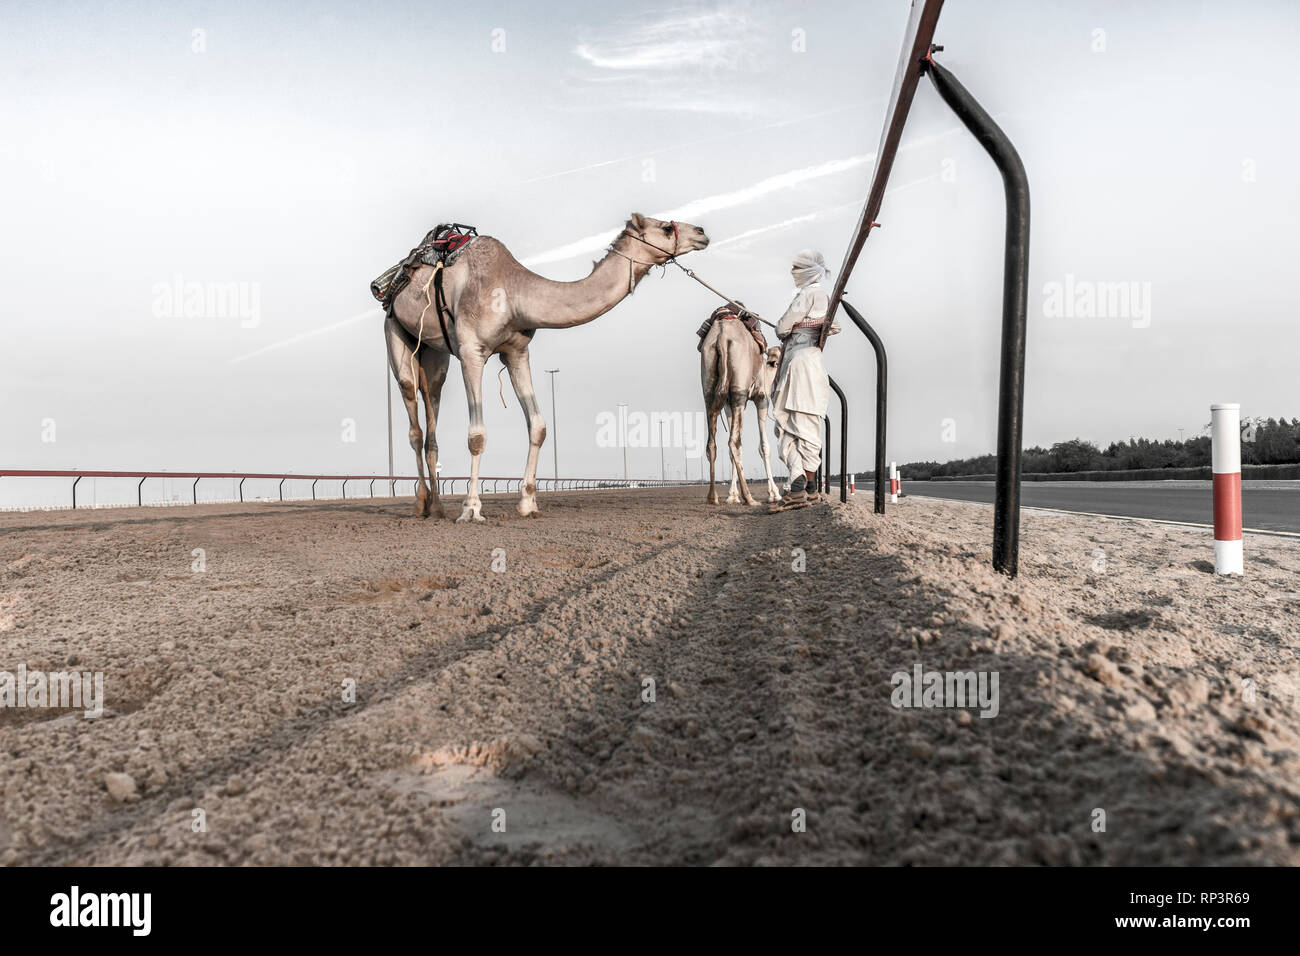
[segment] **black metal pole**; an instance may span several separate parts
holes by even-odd
[[[1028,180],[1022,161],[1007,136],[950,71],[930,60],[928,72],[940,95],[993,159],[1003,178],[1006,201],[1006,218],[1001,346],[993,550],[994,569],[1013,577],[1018,573],[1018,544],[1027,312],[1030,208]]]
[[[849,432],[848,423],[848,409],[846,396],[834,380],[828,376],[829,385],[839,398],[841,408],[840,483],[840,502],[847,502],[847,440]]]
[[[824,415],[824,435],[821,465],[818,470],[818,478],[819,484],[816,490],[820,493],[829,493],[830,455],[831,433],[830,420],[828,415]]]
[[[841,304],[850,318],[870,341],[877,359],[877,374],[875,432],[874,498],[874,513],[885,514],[887,476],[886,471],[887,383],[887,357],[882,340],[851,303],[841,298]]]
[[[147,476],[141,478],[137,486],[137,505],[142,507],[142,487],[147,477]]]

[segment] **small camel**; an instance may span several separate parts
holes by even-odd
[[[470,483],[458,522],[482,522],[479,481],[480,461],[485,445],[482,386],[483,367],[493,354],[500,354],[526,418],[530,445],[517,510],[522,517],[537,514],[536,475],[539,453],[547,431],[532,384],[528,350],[536,330],[573,328],[600,317],[629,295],[652,267],[708,245],[709,239],[700,227],[682,222],[666,222],[634,213],[586,278],[562,283],[538,276],[520,264],[500,241],[487,235],[476,238],[444,272],[443,286],[448,312],[446,341],[438,316],[432,266],[421,266],[412,273],[410,284],[398,294],[385,328],[390,367],[399,385],[410,422],[409,438],[417,460],[416,516],[444,516],[437,488],[437,444],[435,436],[441,393],[453,353],[460,359],[469,408],[469,450],[472,458]],[[427,427],[420,429],[418,400],[423,395]],[[431,484],[424,484],[426,460]]]
[[[768,349],[766,356],[743,323],[736,319],[717,318],[708,332],[701,350],[701,379],[706,408],[710,478],[707,504],[719,504],[715,484],[716,434],[718,416],[725,404],[729,409],[729,448],[732,465],[732,480],[726,502],[756,505],[745,480],[741,440],[744,410],[750,401],[755,404],[760,432],[760,453],[766,472],[769,502],[779,502],[781,495],[773,479],[766,426],[772,386],[780,355],[780,348]]]

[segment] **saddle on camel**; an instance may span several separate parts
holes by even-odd
[[[370,292],[384,307],[386,314],[391,318],[397,296],[410,284],[413,273],[422,265],[435,266],[435,272],[432,278],[437,315],[444,341],[451,342],[447,327],[448,321],[455,322],[447,307],[442,285],[443,269],[453,264],[462,252],[478,235],[475,227],[457,223],[443,223],[435,227],[403,260],[384,272],[370,284]]]
[[[697,331],[700,340],[697,346],[697,351],[702,351],[704,342],[715,321],[738,320],[746,327],[757,344],[761,352],[766,353],[767,349],[767,343],[764,335],[759,326],[759,318],[755,315],[744,310],[742,302],[724,304],[716,309]]]

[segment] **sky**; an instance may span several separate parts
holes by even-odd
[[[0,468],[385,473],[389,392],[381,314],[367,286],[439,221],[471,222],[545,277],[580,279],[633,211],[696,222],[714,241],[682,263],[773,320],[792,296],[788,262],[799,248],[818,248],[837,271],[866,195],[909,3],[722,3],[72,3],[8,1],[0,18],[0,447]],[[1300,216],[1294,51],[1300,43],[1300,7],[1286,3],[947,1],[937,33],[942,59],[1016,143],[1030,178],[1032,203],[1025,444],[1198,434],[1213,402],[1241,402],[1243,415],[1300,415],[1295,224]],[[847,289],[885,340],[890,360],[889,458],[949,460],[994,449],[1004,207],[998,171],[926,80],[921,83],[879,220]],[[621,476],[624,452],[599,441],[602,412],[702,412],[695,329],[719,302],[677,270],[650,276],[612,312],[578,329],[539,332],[531,349],[534,380],[551,430],[539,475],[552,476],[554,439],[562,476]],[[849,323],[826,350],[825,365],[850,398],[850,467],[866,467],[871,455],[874,363],[868,343]],[[504,408],[488,363],[485,475],[519,475],[528,450],[524,419],[504,375]],[[467,411],[455,361],[437,427],[445,475],[468,472]],[[66,498],[65,484],[1,479],[0,506]],[[393,402],[396,471],[413,473],[404,408]],[[659,477],[659,447],[628,449],[632,476]],[[680,446],[663,452],[668,477],[699,474],[700,461]],[[746,470],[760,473],[755,414],[746,414]]]

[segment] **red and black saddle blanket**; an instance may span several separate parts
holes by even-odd
[[[727,303],[715,310],[697,332],[702,341],[708,333],[715,321],[726,320],[739,320],[746,326],[762,352],[767,352],[767,343],[756,316],[743,310],[743,303],[732,304]]]
[[[371,294],[390,311],[397,296],[410,282],[411,273],[420,265],[452,265],[463,251],[479,235],[475,227],[459,223],[443,223],[431,230],[417,246],[401,261],[377,277],[370,285]]]

